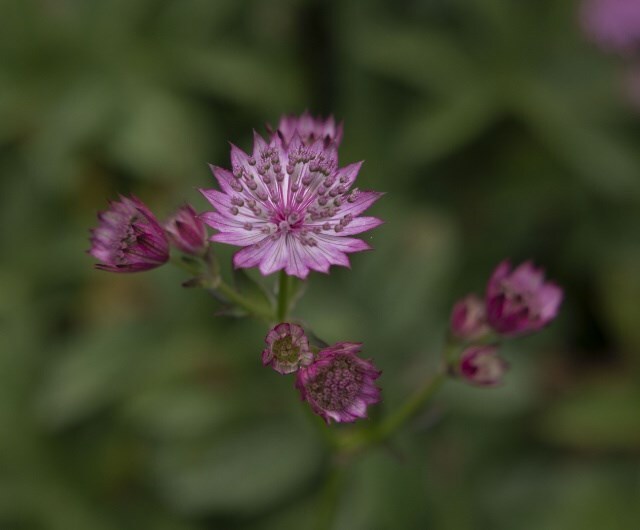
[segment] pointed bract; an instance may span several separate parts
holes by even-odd
[[[211,168],[222,190],[200,190],[216,210],[202,215],[203,221],[218,231],[211,240],[243,247],[234,257],[234,267],[258,267],[264,276],[283,269],[287,274],[305,279],[311,270],[327,273],[331,265],[350,266],[347,254],[370,249],[369,245],[361,240],[349,237],[379,226],[383,221],[373,217],[358,217],[383,194],[371,191],[361,191],[352,187],[361,164],[353,164],[344,168],[337,168],[337,155],[334,141],[329,145],[320,137],[307,145],[296,130],[287,142],[281,135],[274,134],[269,143],[255,134],[253,155],[249,156],[233,145],[231,150],[232,170],[228,171],[217,167]]]
[[[139,272],[159,267],[169,260],[169,243],[166,233],[152,212],[136,197],[127,197],[121,196],[119,201],[111,201],[108,209],[98,214],[99,224],[97,228],[91,230],[91,249],[87,252],[100,261],[96,268],[111,272],[126,273]]]
[[[311,116],[309,112],[305,111],[301,116],[290,115],[282,116],[279,122],[277,129],[273,134],[279,135],[282,139],[285,145],[288,145],[293,139],[297,135],[304,145],[308,146],[320,139],[325,147],[327,147],[332,144],[337,148],[341,142],[343,131],[342,123],[336,124],[335,120],[332,115],[326,119]]]
[[[352,422],[367,416],[367,406],[380,402],[380,389],[373,383],[381,374],[370,361],[358,357],[361,347],[359,343],[342,342],[321,350],[314,361],[308,366],[302,368],[297,372],[296,386],[300,392],[302,399],[308,402],[314,412],[319,415],[327,422]]]

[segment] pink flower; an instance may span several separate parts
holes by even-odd
[[[200,190],[217,211],[204,213],[201,218],[209,225],[219,231],[210,240],[245,247],[234,255],[233,262],[236,268],[258,267],[264,276],[283,269],[288,274],[304,279],[311,270],[327,273],[331,265],[349,266],[348,253],[369,250],[370,246],[360,239],[349,237],[379,226],[383,222],[375,217],[359,216],[383,194],[372,191],[360,191],[352,187],[361,165],[357,163],[338,169],[335,145],[326,146],[320,138],[306,147],[296,131],[288,145],[279,135],[274,135],[269,143],[255,133],[253,153],[251,157],[233,145],[231,151],[232,172],[215,166],[211,168],[222,190]]]
[[[175,214],[165,223],[165,228],[171,242],[181,251],[187,254],[194,255],[201,255],[206,247],[206,228],[204,223],[198,216],[193,208],[190,205],[186,204],[177,210]]]
[[[319,415],[329,424],[332,420],[338,422],[351,422],[367,416],[367,406],[380,401],[380,389],[373,383],[381,374],[369,360],[364,360],[357,356],[360,350],[361,344],[355,343],[341,342],[320,351],[313,363],[300,369],[297,374],[296,385],[300,392],[302,399],[307,401],[315,413]]]
[[[140,200],[135,197],[128,198],[121,195],[120,201],[111,201],[109,209],[98,214],[99,226],[92,230],[90,254],[102,263],[97,264],[96,268],[112,272],[136,272],[148,270],[161,266],[169,259],[169,243],[165,232],[154,215]]]
[[[336,124],[335,120],[332,115],[326,119],[319,117],[313,118],[307,110],[300,116],[290,115],[282,116],[275,133],[280,135],[285,145],[289,144],[297,134],[305,146],[311,145],[320,139],[326,148],[332,143],[337,148],[341,142],[343,131],[342,123]]]
[[[456,303],[453,308],[450,319],[450,325],[451,333],[458,338],[466,340],[473,340],[481,337],[486,334],[489,330],[486,320],[485,305],[484,301],[474,294],[470,294]]]
[[[543,271],[534,267],[531,262],[525,262],[512,271],[509,261],[505,261],[498,265],[489,281],[486,294],[487,318],[490,325],[498,332],[504,335],[513,336],[539,330],[550,322],[556,317],[563,298],[563,292],[561,288],[552,282],[545,282]]]
[[[313,354],[310,350],[308,340],[304,332],[303,328],[295,324],[285,323],[280,323],[270,330],[265,339],[267,346],[262,353],[262,361],[264,366],[270,366],[279,373],[284,374],[295,372],[302,366],[309,365],[313,359]]]
[[[508,368],[508,363],[497,354],[497,348],[493,346],[473,346],[465,350],[461,357],[458,371],[460,376],[467,382],[474,385],[483,386],[496,386],[502,383],[503,378]]]
[[[585,33],[605,50],[625,55],[638,50],[640,46],[640,2],[636,0],[584,0],[581,12],[581,21]]]

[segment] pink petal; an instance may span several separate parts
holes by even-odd
[[[212,241],[234,245],[239,246],[247,246],[259,243],[268,236],[257,230],[248,231],[243,229],[243,232],[222,232],[211,236],[210,240]]]
[[[201,219],[210,226],[222,232],[241,232],[246,231],[244,227],[244,223],[253,221],[253,219],[248,219],[248,217],[240,215],[236,216],[227,216],[217,212],[206,212],[201,215]]]
[[[269,247],[271,241],[267,241],[261,244],[259,243],[244,248],[233,255],[233,263],[235,268],[248,268],[257,266],[263,258]]]
[[[350,164],[344,167],[339,169],[336,173],[336,177],[342,183],[341,177],[346,177],[347,180],[343,184],[348,190],[353,184],[364,161],[359,162]]]
[[[288,258],[285,272],[290,275],[296,276],[305,280],[309,272],[309,268],[306,264],[299,252],[299,248],[301,245],[297,244],[293,244],[288,246]]]
[[[199,190],[202,194],[218,211],[223,212],[228,212],[233,205],[231,202],[231,196],[225,193],[220,192],[214,189],[201,189]]]
[[[274,241],[267,245],[268,248],[265,252],[259,266],[260,272],[265,276],[282,269],[286,266],[288,253],[288,240],[290,236],[285,237],[278,237],[276,241]]]
[[[381,192],[367,191],[360,191],[353,203],[347,202],[342,206],[340,210],[343,215],[350,214],[355,217],[366,210],[368,208],[377,200],[385,194]]]
[[[323,234],[316,234],[316,238],[318,242],[323,241],[329,244],[336,249],[342,252],[357,252],[367,250],[371,250],[371,247],[365,242],[359,239],[346,237],[334,236]]]
[[[230,155],[232,166],[233,167],[239,166],[244,167],[248,165],[248,161],[250,157],[242,150],[233,144],[231,142],[231,153]]]
[[[385,222],[375,217],[357,217],[346,226],[340,233],[342,235],[353,235],[373,229]]]
[[[233,195],[237,193],[233,189],[230,184],[234,179],[233,174],[229,171],[223,168],[210,164],[210,168],[218,182],[223,191],[229,195]]]

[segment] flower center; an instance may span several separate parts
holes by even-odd
[[[357,397],[362,387],[363,381],[363,374],[351,358],[343,355],[335,358],[332,364],[321,371],[317,375],[307,386],[307,391],[321,409],[333,411],[342,411],[348,409]]]
[[[292,335],[287,335],[276,340],[272,346],[272,350],[276,359],[280,362],[289,364],[296,363],[299,359],[300,350],[299,346],[293,343]]]
[[[116,250],[116,258],[120,263],[127,261],[127,255],[131,248],[138,243],[138,232],[134,225],[139,219],[138,215],[133,215],[125,226],[124,231],[117,244]]]

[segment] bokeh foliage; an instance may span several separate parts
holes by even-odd
[[[167,267],[145,275],[117,276],[95,271],[84,252],[96,212],[118,193],[134,192],[164,217],[184,201],[206,208],[195,188],[213,185],[206,163],[228,164],[228,140],[248,149],[252,128],[291,112],[333,113],[346,122],[341,161],[365,160],[359,186],[389,192],[374,209],[387,223],[367,236],[377,250],[353,257],[353,269],[313,276],[298,313],[325,341],[360,340],[383,372],[384,409],[393,408],[435,364],[451,302],[472,289],[480,290],[494,265],[505,257],[535,260],[567,289],[561,318],[543,334],[514,343],[507,351],[513,370],[505,387],[487,392],[450,383],[433,407],[389,448],[369,452],[344,478],[335,529],[539,530],[630,529],[640,520],[640,273],[639,114],[621,96],[622,62],[602,54],[579,33],[576,2],[487,0],[215,0],[4,0],[0,6],[0,526],[8,530],[142,529],[169,530],[308,528],[315,523],[328,457],[287,379],[259,366],[263,324],[214,315],[220,306],[204,293],[180,288],[182,274]],[[219,248],[223,260],[232,249]]]

